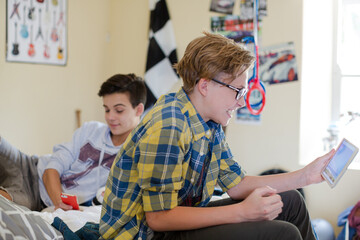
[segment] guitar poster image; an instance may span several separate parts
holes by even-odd
[[[33,63],[37,64],[66,65],[68,53],[67,38],[67,0],[6,0],[6,19],[7,23],[6,42],[6,61],[11,62]]]

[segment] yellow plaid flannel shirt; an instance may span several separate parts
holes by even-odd
[[[146,239],[148,230],[145,218],[145,211],[158,211],[171,209],[179,205],[183,205],[187,199],[196,199],[190,204],[193,206],[202,207],[207,205],[214,191],[214,187],[218,183],[221,188],[226,191],[240,182],[244,173],[234,160],[226,141],[221,126],[211,121],[205,123],[192,104],[186,93],[181,88],[176,94],[172,93],[161,97],[153,108],[143,119],[136,129],[130,134],[116,158],[113,164],[107,181],[100,222],[100,231],[102,238],[129,239]],[[201,174],[204,163],[205,174]]]

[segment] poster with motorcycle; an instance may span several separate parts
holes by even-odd
[[[11,62],[17,62],[43,64],[62,65],[66,65],[67,59],[67,0],[7,0],[7,24],[6,41],[7,45],[6,52],[6,61]]]
[[[259,52],[259,77],[261,81],[267,84],[274,84],[294,81],[298,80],[298,71],[294,46],[293,42],[286,43],[275,45],[268,47],[262,47]]]

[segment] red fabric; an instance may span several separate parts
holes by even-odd
[[[349,222],[349,226],[355,228],[357,233],[355,237],[353,238],[357,239],[360,239],[360,200],[353,208],[350,213],[348,217]]]

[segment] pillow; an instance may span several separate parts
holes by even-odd
[[[42,218],[39,216],[40,212],[32,211],[27,208],[10,201],[0,195],[0,239],[63,239],[62,234],[54,228]]]

